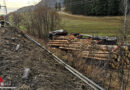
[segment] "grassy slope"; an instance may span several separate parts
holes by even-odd
[[[72,32],[84,33],[89,34],[95,35],[110,36],[116,36],[116,35],[121,33],[121,30],[123,26],[123,17],[118,16],[114,17],[98,17],[84,16],[72,15],[64,13],[61,14],[63,21],[62,19],[63,27],[64,29],[71,33]]]

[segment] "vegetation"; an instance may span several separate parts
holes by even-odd
[[[123,21],[124,17],[122,16],[113,16],[109,17],[111,16],[102,17],[86,16],[77,15],[73,15],[65,13],[61,13],[62,21],[62,28],[66,30],[70,33],[75,33],[88,34],[92,35],[105,36],[118,36],[118,37],[123,35],[123,28],[124,30]],[[127,38],[128,36],[127,40],[129,44],[130,42],[130,33],[129,29],[127,31]],[[129,28],[129,26],[130,22],[128,22],[128,28]],[[128,21],[130,20],[130,17],[128,17]]]
[[[54,10],[56,9],[52,9],[44,6],[38,6],[40,7],[36,7],[35,10],[24,13],[13,13],[10,15],[12,20],[11,20],[14,24],[15,26],[20,27],[24,27],[24,29],[26,29],[28,33],[34,36],[38,36],[36,37],[41,38],[45,40],[46,42],[48,38],[48,36],[50,31],[55,30],[58,26],[60,22],[60,19],[58,13]]]
[[[93,34],[107,36],[111,36],[120,34],[123,27],[123,17],[119,16],[109,17],[100,17],[84,16],[72,15],[64,13],[62,14],[61,15],[63,19],[62,22],[63,24],[63,28],[69,32],[72,33],[79,33],[90,34],[95,35]]]
[[[120,9],[121,8],[123,3],[121,1],[123,0],[65,0],[65,4],[66,10],[71,12],[73,14],[80,14],[84,15],[99,16],[104,16],[113,15],[111,16],[115,15],[113,16],[118,15],[123,15],[123,11],[125,11]]]

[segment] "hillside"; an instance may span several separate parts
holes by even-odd
[[[17,10],[17,12],[26,12],[34,9],[35,7],[35,6],[46,5],[53,8],[55,7],[56,2],[60,2],[63,7],[64,0],[41,0],[39,3],[34,6],[30,6],[24,7]]]
[[[50,7],[55,7],[56,2],[58,2],[62,4],[63,5],[64,0],[40,0],[42,1],[37,4],[38,5],[46,5],[46,4]]]
[[[23,12],[27,12],[34,9],[36,7],[32,6],[26,6],[28,7],[24,7],[17,10],[16,12],[20,13]]]

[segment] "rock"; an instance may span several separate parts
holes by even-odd
[[[16,90],[31,90],[30,86],[28,86],[24,84],[19,88]]]
[[[24,71],[24,73],[22,78],[24,79],[28,79],[28,77],[30,73],[30,68],[25,68]]]

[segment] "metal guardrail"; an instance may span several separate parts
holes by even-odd
[[[62,65],[69,71],[74,75],[80,79],[85,83],[95,90],[106,90],[100,86],[85,76],[81,73],[77,71],[77,70],[73,68],[69,65],[64,62],[62,61],[64,60],[62,60],[52,53],[39,43],[38,42],[34,40],[30,37],[27,35],[23,33],[24,36],[29,40],[33,42],[41,48],[47,52],[54,57],[54,58],[58,63]]]

